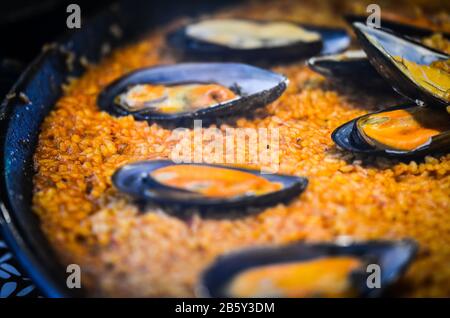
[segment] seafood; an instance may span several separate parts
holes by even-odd
[[[363,50],[349,50],[342,53],[322,56],[316,56],[308,59],[307,64],[314,71],[326,77],[339,81],[351,83],[357,86],[367,87],[373,89],[374,87],[388,91],[392,91],[391,87],[386,82],[370,64],[368,61],[367,56]],[[366,80],[363,81],[355,81],[355,75],[362,77]]]
[[[443,152],[448,151],[450,144],[450,116],[445,109],[429,107],[418,106],[414,104],[407,104],[394,107],[378,112],[365,115],[357,118],[339,127],[333,132],[332,137],[336,144],[342,148],[350,151],[378,155],[386,155],[395,157],[422,156],[432,152]]]
[[[288,200],[299,194],[306,188],[308,179],[294,176],[271,174],[263,174],[258,171],[229,166],[200,164],[176,164],[171,161],[160,160],[132,163],[119,168],[112,177],[113,183],[117,189],[141,201],[150,202],[166,206],[175,206],[183,208],[208,208],[213,207],[217,210],[225,210],[229,208],[261,206],[271,205]]]
[[[122,106],[127,110],[131,112],[140,111],[148,111],[149,110],[162,113],[177,113],[209,107],[231,100],[238,96],[228,88],[215,84],[194,84],[169,86],[146,84],[138,84],[116,97],[116,103]]]
[[[400,109],[372,114],[359,119],[356,123],[358,131],[363,138],[369,143],[385,149],[404,151],[411,151],[429,144],[434,137],[450,131],[450,117],[439,111],[431,110],[428,108],[418,106],[404,109]]]
[[[371,65],[364,50],[350,50],[339,54],[334,54],[322,56],[316,56],[309,59],[307,63],[310,68],[319,73],[334,80],[344,81],[353,85],[373,89],[373,88],[386,90],[391,90],[390,86],[383,79],[375,69]],[[381,25],[384,29],[396,32],[413,39],[432,49],[440,51],[447,54],[450,52],[450,34],[436,33],[432,30],[422,28],[411,25],[403,24],[387,20],[383,20]],[[347,15],[345,17],[348,23],[359,22],[366,23],[367,18],[363,16]],[[364,77],[365,81],[354,81],[355,75]]]
[[[399,56],[394,56],[393,60],[398,64],[400,69],[416,83],[434,95],[438,96],[444,100],[450,102],[450,73],[449,71],[450,59],[444,60],[438,60],[433,62],[429,65],[422,65]]]
[[[232,170],[225,168],[207,166],[185,165],[173,165],[157,169],[150,174],[154,179],[162,184],[201,194],[208,197],[235,197],[253,195],[260,195],[279,190],[282,188],[282,184],[278,182],[271,182],[263,177],[239,170]]]
[[[375,297],[379,296],[400,277],[414,258],[417,250],[417,244],[410,240],[400,240],[398,241],[374,241],[358,242],[314,243],[297,242],[286,245],[249,248],[220,257],[203,273],[197,291],[200,296],[219,297]],[[368,278],[375,266],[380,271],[379,288],[370,288],[367,283]]]
[[[421,156],[434,152],[448,152],[450,144],[450,118],[447,111],[450,100],[450,87],[449,56],[430,49],[417,42],[384,30],[372,28],[357,22],[354,27],[369,60],[377,70],[393,87],[396,91],[412,101],[412,103],[397,106],[375,113],[365,115],[338,127],[332,134],[332,138],[338,146],[349,151],[373,154],[381,154],[400,157]]]
[[[256,297],[260,296],[265,297],[269,296],[278,297],[309,297],[313,296],[326,297],[347,297],[356,296],[356,291],[352,289],[348,276],[353,271],[362,265],[360,260],[356,258],[343,256],[344,257],[325,257],[312,260],[263,266],[247,270],[233,278],[227,289],[227,293],[236,297]]]
[[[393,33],[386,30],[376,29],[357,22],[354,27],[361,44],[367,55],[370,62],[377,70],[393,87],[396,91],[411,100],[423,105],[435,106],[437,105],[444,106],[448,104],[449,74],[441,69],[430,66],[434,63],[448,60],[450,56],[433,50],[407,38]]]
[[[193,38],[207,42],[239,49],[252,49],[266,47],[272,47],[285,46],[295,42],[320,42],[320,34],[316,32],[306,30],[292,23],[284,22],[260,23],[248,20],[226,19],[217,19],[213,20],[205,20],[189,25],[186,29],[186,35]]]
[[[279,74],[249,65],[234,63],[181,63],[176,65],[160,66],[143,69],[130,73],[118,79],[106,87],[99,95],[97,101],[99,108],[117,116],[124,116],[131,115],[137,119],[165,124],[192,125],[193,119],[199,119],[213,121],[226,117],[235,116],[265,105],[277,99],[287,87],[287,78]]]
[[[246,19],[211,19],[192,22],[168,34],[167,40],[176,52],[188,59],[215,60],[239,60],[255,62],[261,61],[268,62],[284,62],[288,60],[303,58],[317,54],[333,54],[344,50],[350,45],[350,38],[344,29],[320,27],[296,24],[292,22],[282,21],[265,21]]]

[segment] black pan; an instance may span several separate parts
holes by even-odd
[[[124,1],[107,9],[90,21],[84,21],[81,30],[62,40],[60,45],[50,45],[28,67],[10,91],[16,93],[16,97],[4,100],[0,107],[0,144],[2,156],[0,163],[0,223],[4,236],[23,268],[46,297],[65,297],[86,295],[85,291],[66,288],[66,268],[68,264],[62,264],[55,255],[41,230],[37,216],[31,210],[33,168],[33,155],[37,142],[40,125],[61,94],[61,86],[69,76],[76,76],[82,74],[83,68],[78,61],[70,71],[66,63],[67,51],[75,53],[77,57],[85,56],[88,60],[96,61],[100,60],[103,43],[107,43],[113,48],[134,40],[156,25],[165,23],[182,15],[194,16],[214,10],[225,4],[234,4],[229,1],[196,1],[195,3],[187,1],[150,1],[136,0],[132,1]],[[118,39],[117,32],[111,32],[111,25],[119,26],[123,34]],[[18,97],[21,91],[30,99],[29,105],[24,99]]]

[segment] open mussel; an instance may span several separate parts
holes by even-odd
[[[139,120],[180,125],[192,125],[193,119],[201,119],[208,122],[245,113],[249,113],[256,108],[264,106],[277,99],[286,88],[288,80],[282,75],[266,70],[248,65],[235,63],[184,63],[175,65],[159,66],[139,70],[126,75],[113,82],[102,91],[97,100],[99,108],[117,116],[131,115]]]
[[[220,257],[202,274],[198,289],[199,296],[214,297],[379,297],[394,283],[398,280],[416,255],[417,246],[415,242],[406,239],[398,241],[376,241],[345,243],[307,243],[303,242],[280,246],[249,248]]]
[[[373,67],[369,61],[366,54],[363,50],[352,50],[338,54],[313,57],[308,60],[308,66],[315,71],[331,79],[349,83],[358,86],[367,87],[372,89],[377,88],[387,89],[388,85],[384,79]],[[436,33],[432,30],[399,23],[387,20],[382,20],[381,27],[385,30],[393,31],[414,41],[419,42],[425,46],[444,52],[448,51],[450,35],[448,34]],[[362,16],[347,15],[346,20],[350,23],[358,22],[365,23],[367,18]],[[364,79],[363,81],[354,79]]]
[[[344,29],[321,27],[297,24],[293,22],[283,21],[266,21],[246,19],[210,19],[193,22],[178,29],[168,35],[168,43],[188,58],[202,59],[235,60],[241,60],[255,62],[261,60],[279,62],[296,58],[303,58],[319,54],[330,54],[340,52],[347,48],[350,42],[350,38]]]
[[[408,104],[390,108],[377,112],[368,114],[357,118],[337,128],[332,135],[332,139],[337,145],[346,150],[353,152],[396,157],[407,157],[422,156],[434,152],[441,152],[450,150],[450,114],[443,108],[425,107],[414,104]]]
[[[275,174],[262,174],[260,171],[221,165],[186,163],[177,164],[167,160],[155,160],[132,163],[124,166],[115,172],[112,178],[114,184],[117,189],[132,196],[139,201],[152,203],[168,207],[174,210],[184,210],[193,208],[204,209],[214,209],[215,212],[237,208],[254,207],[266,207],[280,202],[284,202],[300,194],[307,187],[307,178]]]
[[[397,92],[419,104],[431,106],[440,106],[447,105],[450,101],[450,56],[424,46],[417,42],[399,35],[384,30],[372,28],[361,23],[354,23],[354,27],[361,44],[371,63],[375,68],[393,87]]]
[[[337,128],[332,134],[332,138],[338,146],[349,151],[362,153],[400,157],[410,157],[421,156],[434,152],[447,152],[450,148],[450,116],[448,112],[450,100],[450,56],[430,49],[417,42],[381,29],[377,29],[355,22],[354,27],[369,60],[375,68],[392,86],[396,91],[412,101],[411,104],[397,106],[389,109],[359,117]]]

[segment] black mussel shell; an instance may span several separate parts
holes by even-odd
[[[307,64],[312,70],[326,77],[340,82],[351,83],[356,86],[361,86],[371,88],[381,88],[387,90],[392,90],[388,83],[382,78],[369,62],[365,53],[363,50],[351,50],[337,54],[318,56],[308,59]]]
[[[319,73],[327,77],[340,81],[351,82],[359,86],[370,86],[368,87],[381,86],[386,89],[386,82],[372,66],[363,51],[348,51],[338,54],[313,57],[309,59],[307,63],[310,68]],[[388,20],[382,20],[381,27],[418,40],[436,33],[432,30],[404,24]],[[345,15],[345,18],[350,25],[356,22],[366,23],[367,17],[359,15]],[[450,34],[444,33],[445,38],[450,39]],[[354,80],[364,78],[364,81]]]
[[[444,106],[449,103],[442,97],[430,92],[404,74],[393,59],[393,56],[400,56],[415,63],[428,65],[435,61],[442,60],[448,60],[450,56],[428,48],[419,43],[388,31],[380,29],[376,29],[357,22],[353,25],[362,46],[367,55],[370,62],[375,68],[393,87],[397,92],[419,104],[425,104],[431,106]]]
[[[169,207],[174,207],[176,211],[180,209],[201,208],[209,209],[212,208],[218,211],[237,208],[254,207],[264,207],[287,201],[300,194],[306,187],[308,182],[306,178],[294,176],[275,174],[263,174],[259,171],[220,165],[191,163],[182,165],[195,165],[217,167],[247,172],[264,178],[272,182],[277,182],[282,184],[283,186],[280,190],[261,195],[251,195],[238,197],[224,198],[216,198],[204,196],[198,193],[165,185],[152,178],[149,174],[157,169],[177,164],[168,160],[156,160],[152,161],[145,161],[128,164],[118,169],[114,174],[112,178],[115,187],[122,192],[130,195],[139,201],[147,202]]]
[[[368,288],[366,281],[371,272],[364,270],[352,272],[349,278],[352,285],[361,297],[379,297],[394,283],[398,280],[415,257],[418,248],[416,242],[409,240],[400,240],[396,241],[378,241],[356,242],[346,244],[332,243],[311,243],[299,242],[282,246],[259,247],[246,249],[219,257],[202,275],[197,290],[198,296],[209,297],[230,297],[226,292],[227,284],[237,275],[248,269],[270,265],[336,256],[353,256],[361,260],[365,265],[374,264],[380,266],[381,278],[381,288]]]
[[[414,38],[419,39],[429,36],[435,33],[442,33],[445,38],[450,39],[450,34],[437,31],[412,25],[400,23],[395,21],[385,19],[381,19],[380,24],[380,28],[387,29],[402,35]],[[345,20],[351,25],[356,22],[359,22],[366,25],[367,20],[367,16],[349,14],[344,16]]]
[[[191,37],[186,32],[188,25],[182,27],[168,34],[167,39],[168,43],[175,49],[180,52],[187,58],[206,60],[210,60],[247,61],[254,63],[259,61],[280,62],[312,56],[319,54],[331,54],[340,52],[346,49],[350,43],[350,38],[345,29],[314,26],[310,25],[297,24],[306,30],[319,33],[321,37],[321,41],[307,42],[296,42],[282,46],[257,48],[253,49],[243,49],[233,48],[208,42]],[[254,22],[260,23],[281,22],[279,21],[270,21],[248,20]],[[291,23],[293,22],[285,21]]]
[[[368,62],[366,54],[363,50],[351,50],[337,54],[318,56],[308,59],[307,64],[311,69],[327,77],[336,78],[354,78],[356,74],[363,74],[378,75],[378,74]]]
[[[383,149],[378,148],[367,143],[358,131],[356,123],[360,119],[372,114],[386,112],[401,109],[405,109],[413,107],[419,107],[415,104],[409,102],[408,104],[400,105],[392,107],[376,112],[364,115],[354,119],[342,125],[334,130],[331,136],[332,140],[341,148],[348,151],[356,153],[361,153],[371,155],[377,155],[390,157],[403,158],[422,157],[433,152],[449,151],[450,147],[450,132],[446,132],[432,138],[430,143],[411,151],[406,151]]]
[[[142,69],[128,74],[111,83],[98,96],[97,103],[100,108],[116,116],[124,116],[131,115],[138,120],[179,125],[192,125],[193,119],[201,119],[207,122],[222,118],[251,113],[255,109],[266,105],[277,99],[286,89],[288,80],[282,75],[263,69],[248,65],[236,63],[183,63],[173,65],[159,66]],[[239,97],[230,101],[191,112],[187,112],[172,114],[165,114],[146,110],[134,112],[130,112],[115,103],[115,97],[126,91],[131,86],[144,83],[149,84],[173,85],[195,83],[213,83],[227,87],[236,93]]]

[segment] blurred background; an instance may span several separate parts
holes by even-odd
[[[92,1],[80,0],[76,1],[64,0],[43,0],[39,1],[27,0],[15,0],[13,1],[2,1],[0,5],[0,39],[3,43],[0,47],[0,96],[3,96],[15,80],[20,72],[33,58],[39,54],[43,44],[51,42],[58,38],[62,34],[69,31],[66,26],[66,21],[68,14],[66,11],[67,6],[72,3],[80,5],[83,20],[93,15],[103,7],[115,1],[109,0],[100,0]]]
[[[17,0],[11,1],[5,0],[0,3],[0,38],[2,42],[0,49],[0,97],[7,90],[12,82],[16,79],[18,72],[38,54],[44,44],[54,41],[61,35],[70,31],[66,26],[67,13],[66,9],[69,4],[74,3],[81,7],[82,21],[84,21],[106,6],[112,4],[118,0],[98,0],[94,1],[82,0],[43,0],[39,1],[27,0]],[[348,0],[330,0],[328,1],[318,1],[322,5],[331,6],[349,13],[365,14],[366,6],[371,3],[378,3],[383,10],[382,17],[393,19],[407,23],[414,20],[416,24],[420,24],[426,27],[437,25],[442,29],[450,29],[450,22],[447,14],[450,10],[450,0],[399,0],[395,1],[387,0],[365,0],[356,2]],[[286,17],[299,12],[289,12],[289,3],[294,2],[311,3],[315,0],[279,0],[286,3]],[[205,4],[205,1],[184,0],[183,5],[195,6]],[[394,4],[396,8],[402,7],[402,12],[393,12],[388,9]],[[259,0],[249,0],[257,6]],[[158,1],[148,0],[155,2],[155,9],[158,9]],[[434,12],[430,17],[429,12]]]

